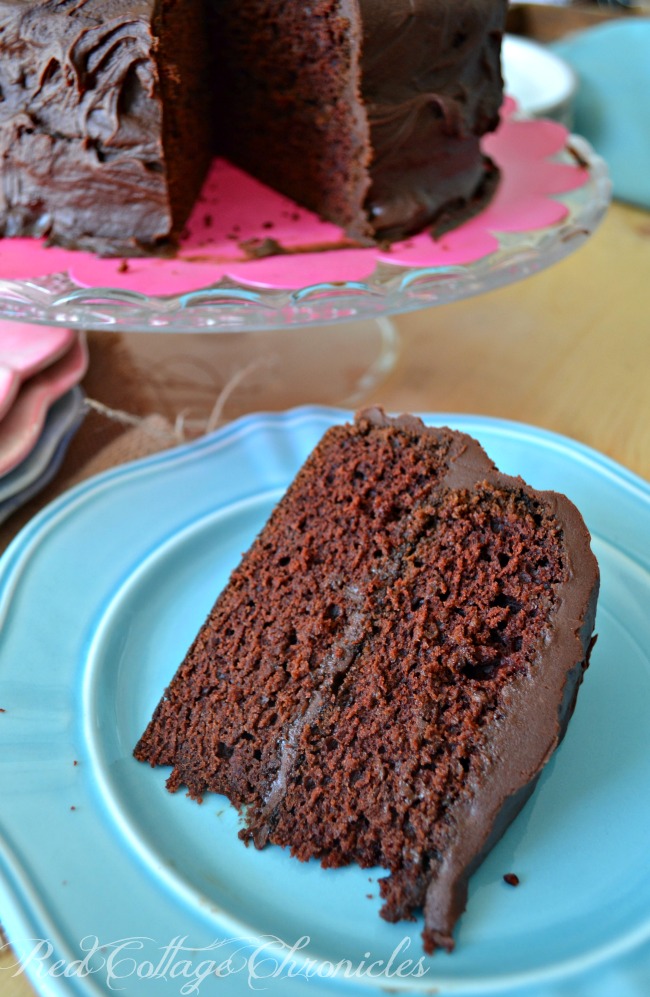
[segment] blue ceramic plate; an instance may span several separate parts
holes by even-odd
[[[259,852],[238,840],[238,817],[222,797],[208,796],[202,805],[165,791],[165,771],[136,763],[130,754],[157,701],[227,577],[323,430],[347,414],[329,409],[306,408],[283,414],[248,416],[200,442],[104,474],[69,492],[30,523],[0,561],[0,914],[21,965],[42,994],[90,997],[120,989],[131,997],[194,993],[240,997],[256,989],[281,995],[405,993],[475,994],[502,993],[540,997],[640,997],[650,991],[650,868],[648,864],[650,759],[647,730],[650,706],[650,486],[605,458],[571,441],[528,427],[475,417],[432,415],[425,419],[463,429],[478,437],[502,471],[521,474],[535,487],[562,489],[582,508],[603,571],[597,645],[566,740],[546,770],[531,801],[471,881],[469,907],[458,928],[456,952],[421,958],[419,923],[390,925],[378,918],[378,870],[323,871],[317,863],[300,864],[278,847]],[[515,890],[502,881],[506,872],[516,872],[522,883]]]

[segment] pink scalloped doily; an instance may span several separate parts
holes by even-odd
[[[483,141],[483,149],[501,166],[502,178],[494,199],[481,214],[435,241],[427,232],[392,246],[389,252],[373,248],[340,248],[344,238],[342,231],[268,188],[222,159],[215,159],[175,259],[144,258],[125,261],[99,258],[89,253],[46,247],[42,241],[31,239],[0,239],[0,273],[4,279],[25,280],[65,271],[81,287],[122,289],[150,295],[177,295],[205,288],[226,277],[256,288],[295,289],[320,283],[362,281],[370,276],[378,263],[427,268],[467,264],[482,259],[499,248],[496,233],[523,232],[555,225],[567,216],[567,208],[552,196],[572,191],[587,182],[590,173],[578,163],[553,161],[567,146],[568,131],[562,125],[546,120],[517,119],[513,100],[505,99],[500,127]],[[262,243],[271,238],[287,252],[251,259],[241,244]]]

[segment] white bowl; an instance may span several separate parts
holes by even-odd
[[[503,41],[502,56],[502,67],[506,94],[514,98],[522,112],[532,117],[541,117],[556,120],[571,128],[572,122],[573,101],[577,87],[577,78],[575,72],[566,62],[544,46],[527,38],[506,34]]]

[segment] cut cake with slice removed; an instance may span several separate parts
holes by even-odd
[[[497,126],[503,94],[500,55],[508,0],[319,0],[93,0],[0,0],[0,237],[45,237],[50,243],[109,256],[133,256],[173,252],[200,194],[213,156],[224,156],[270,187],[343,229],[349,238],[362,243],[393,241],[432,225],[437,232],[480,211],[495,191],[499,169],[481,152],[480,138]]]
[[[520,479],[500,474],[476,441],[462,433],[427,426],[412,416],[390,418],[377,408],[326,432],[229,581],[160,702],[134,753],[139,760],[173,767],[167,786],[172,792],[184,785],[197,800],[209,791],[225,794],[245,815],[244,839],[287,846],[301,860],[317,857],[324,866],[383,866],[390,874],[381,881],[382,916],[393,922],[424,911],[424,949],[453,948],[452,931],[466,904],[468,878],[529,797],[540,772],[564,734],[589,657],[600,576],[582,517],[566,496],[531,489]]]

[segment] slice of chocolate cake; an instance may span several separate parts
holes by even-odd
[[[531,490],[521,479],[500,475],[477,442],[464,434],[426,427],[415,417],[388,418],[380,410],[367,410],[351,424],[327,431],[233,575],[164,695],[135,750],[136,759],[173,767],[167,786],[173,792],[183,784],[197,800],[210,791],[224,794],[246,815],[243,836],[261,847],[271,843],[287,846],[298,859],[318,858],[324,866],[384,866],[390,873],[381,883],[384,917],[393,922],[424,910],[424,949],[453,948],[452,928],[465,907],[469,876],[528,798],[542,769],[563,736],[589,656],[598,590],[598,570],[580,514],[564,495]]]

